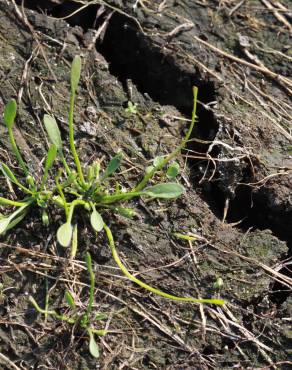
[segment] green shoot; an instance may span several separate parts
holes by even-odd
[[[85,186],[85,182],[80,162],[75,146],[74,137],[74,129],[73,125],[74,115],[74,104],[76,92],[78,85],[80,77],[81,71],[81,60],[80,56],[76,56],[73,61],[71,69],[71,90],[70,97],[69,120],[69,139],[71,151],[76,165],[77,170],[80,180],[82,186]]]
[[[71,260],[75,258],[77,252],[78,244],[78,228],[76,223],[73,227],[72,241],[71,246],[71,252],[70,256]]]
[[[92,310],[92,307],[94,299],[94,290],[95,282],[94,275],[92,267],[92,263],[91,256],[87,251],[85,258],[87,269],[90,279],[90,293],[89,302],[86,311],[88,318]]]
[[[112,255],[116,263],[125,276],[138,285],[146,290],[155,294],[174,301],[186,302],[199,303],[203,303],[221,305],[225,304],[225,301],[220,299],[200,299],[189,297],[178,297],[164,292],[152,287],[133,276],[127,269],[121,261],[118,255],[110,228],[106,225],[104,225],[104,229],[105,229]]]

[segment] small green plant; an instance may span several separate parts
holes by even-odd
[[[223,279],[220,277],[219,276],[213,284],[213,288],[217,290],[223,289],[222,288],[224,284]]]
[[[71,311],[70,315],[59,314],[54,310],[42,309],[31,295],[29,299],[32,304],[37,311],[38,312],[47,316],[51,316],[57,319],[68,323],[72,325],[79,325],[80,328],[86,331],[89,337],[89,351],[93,357],[98,358],[99,356],[99,349],[97,344],[95,340],[95,335],[99,336],[103,336],[106,334],[106,330],[95,329],[94,324],[96,321],[101,320],[106,318],[106,315],[100,313],[93,315],[94,292],[95,282],[94,273],[93,273],[91,257],[87,251],[85,258],[87,269],[89,276],[90,281],[89,300],[85,312],[81,313],[79,311],[72,295],[70,291],[66,290],[64,298],[68,306]]]
[[[134,104],[130,101],[128,101],[127,106],[127,108],[125,108],[125,112],[128,113],[132,114],[136,114],[138,113],[137,104],[134,103]]]
[[[116,249],[112,233],[109,227],[104,221],[104,214],[118,213],[127,217],[132,217],[135,213],[133,209],[124,206],[125,202],[138,197],[167,200],[179,197],[185,190],[183,186],[174,180],[179,172],[179,165],[173,160],[186,144],[189,139],[196,121],[197,88],[193,87],[194,101],[191,123],[185,136],[173,152],[166,156],[155,158],[152,166],[148,167],[140,182],[132,189],[125,190],[122,185],[113,177],[120,166],[123,156],[122,152],[115,155],[109,162],[104,170],[99,159],[86,166],[81,164],[75,145],[73,120],[74,116],[74,103],[81,72],[81,60],[78,55],[72,62],[70,83],[71,87],[68,123],[69,127],[69,147],[74,162],[67,162],[64,154],[60,131],[54,116],[44,115],[44,123],[51,145],[48,151],[41,179],[33,178],[15,142],[12,129],[16,115],[16,102],[12,99],[5,108],[4,121],[7,127],[13,152],[25,176],[25,185],[17,178],[8,166],[1,162],[0,169],[7,179],[26,195],[19,202],[5,198],[0,198],[0,204],[5,206],[14,207],[16,210],[0,219],[0,234],[15,226],[27,213],[32,206],[39,206],[43,211],[42,219],[44,223],[48,224],[46,208],[53,206],[63,210],[65,214],[65,222],[57,229],[57,240],[64,247],[71,246],[71,259],[76,255],[78,224],[73,221],[74,212],[77,207],[85,212],[93,230],[97,233],[105,231],[114,260],[126,276],[141,287],[153,293],[175,301],[216,304],[225,304],[222,299],[198,299],[190,297],[178,297],[163,292],[146,284],[132,275],[121,262]],[[171,181],[148,185],[155,175],[162,172],[167,166],[163,179],[171,179]],[[49,172],[55,161],[56,157],[60,160],[57,175],[48,179]]]

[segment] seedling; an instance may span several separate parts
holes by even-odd
[[[55,120],[52,116],[45,115],[44,120],[44,124],[51,142],[56,148],[64,166],[64,170],[56,180],[58,195],[53,197],[53,201],[65,210],[66,220],[59,228],[57,232],[57,239],[62,246],[66,247],[71,244],[73,233],[73,228],[72,221],[74,213],[76,207],[83,207],[84,211],[89,213],[89,220],[94,231],[99,232],[103,229],[104,223],[101,212],[111,210],[123,214],[132,212],[116,204],[132,198],[140,196],[169,199],[174,198],[182,194],[185,189],[179,184],[174,182],[159,184],[149,187],[144,186],[137,189],[132,189],[124,192],[122,186],[118,183],[113,190],[110,185],[110,179],[120,166],[123,155],[119,153],[113,157],[104,171],[101,171],[100,164],[98,160],[86,167],[81,165],[79,157],[75,146],[74,137],[73,117],[74,113],[74,102],[81,71],[81,61],[80,57],[76,57],[72,63],[71,74],[71,86],[69,116],[69,138],[70,150],[75,164],[76,170],[69,167],[64,157],[63,150],[63,146],[59,129]],[[67,200],[69,196],[76,198],[69,202]],[[59,180],[63,174],[63,182],[59,184]]]
[[[103,336],[106,334],[106,330],[95,329],[94,325],[95,321],[104,319],[106,316],[99,313],[95,315],[92,314],[93,309],[95,280],[93,271],[92,266],[91,255],[87,251],[85,258],[87,269],[89,276],[90,281],[89,300],[85,312],[81,313],[79,312],[75,301],[71,293],[67,290],[65,293],[64,298],[68,306],[71,311],[70,315],[59,314],[54,310],[42,309],[31,295],[29,298],[29,300],[37,311],[38,312],[47,316],[51,316],[57,319],[68,323],[72,325],[79,325],[79,327],[87,332],[89,339],[89,351],[93,357],[98,358],[99,356],[99,349],[97,344],[95,340],[95,335],[99,336]]]
[[[219,290],[223,287],[224,283],[222,278],[220,277],[218,277],[214,283],[213,286],[214,289]]]
[[[127,109],[126,107],[125,112],[132,114],[137,114],[138,112],[137,108],[137,104],[134,103],[134,104],[130,101],[128,101],[127,105]]]
[[[75,145],[73,120],[74,112],[74,103],[81,72],[81,60],[78,55],[73,61],[71,71],[71,85],[69,115],[69,141],[70,151],[74,161],[74,167],[70,166],[63,155],[63,145],[59,129],[55,119],[45,114],[44,123],[51,145],[46,162],[43,179],[37,189],[33,179],[31,185],[34,192],[24,186],[9,173],[2,164],[4,174],[22,190],[33,194],[21,202],[16,202],[2,198],[2,204],[18,207],[12,216],[7,217],[2,222],[2,230],[14,226],[13,222],[19,219],[28,205],[37,203],[46,205],[49,201],[65,211],[65,221],[57,230],[57,241],[65,248],[72,244],[71,259],[76,255],[78,223],[73,225],[73,218],[76,207],[81,208],[87,215],[93,230],[97,233],[105,231],[113,257],[120,269],[129,279],[148,291],[172,300],[199,303],[223,304],[224,300],[216,299],[197,299],[190,297],[177,297],[158,290],[146,284],[130,274],[119,258],[110,228],[104,223],[103,213],[118,213],[131,218],[134,213],[133,209],[124,207],[124,202],[139,197],[167,200],[177,198],[185,191],[184,187],[174,180],[179,171],[179,165],[173,161],[189,139],[196,121],[197,87],[193,89],[194,101],[191,124],[180,145],[171,153],[164,157],[157,157],[150,168],[147,168],[141,181],[132,189],[125,190],[122,185],[114,179],[115,187],[112,178],[120,166],[123,158],[122,152],[117,153],[110,161],[103,171],[99,159],[87,166],[81,164]],[[44,185],[56,154],[60,158],[63,165],[56,177],[52,188],[44,192]],[[158,172],[163,170],[168,166],[165,176],[173,181],[149,185],[149,183]],[[25,165],[16,146],[15,142],[11,141],[14,152],[25,174],[27,170]],[[9,107],[6,109],[11,113],[5,118],[8,123],[14,120],[16,112]]]

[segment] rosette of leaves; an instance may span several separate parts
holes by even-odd
[[[104,225],[102,214],[104,210],[109,211],[117,212],[130,217],[134,214],[133,210],[124,207],[120,204],[135,197],[146,197],[150,198],[171,199],[178,197],[184,192],[184,187],[176,182],[168,182],[147,186],[149,180],[153,177],[154,173],[145,181],[145,178],[138,184],[136,188],[125,191],[121,185],[117,183],[113,189],[110,185],[110,180],[120,166],[122,161],[123,156],[121,152],[117,154],[111,159],[106,168],[102,172],[100,163],[97,159],[93,164],[85,166],[81,164],[75,145],[73,120],[75,96],[79,81],[81,72],[81,58],[78,56],[74,58],[71,69],[71,85],[69,115],[69,138],[70,152],[74,161],[74,168],[68,164],[64,156],[61,135],[56,121],[54,117],[47,115],[44,116],[44,123],[50,142],[57,148],[57,152],[63,164],[62,181],[63,182],[59,183],[60,177],[56,178],[57,189],[60,194],[52,199],[60,206],[64,208],[66,220],[59,228],[57,232],[57,238],[60,244],[65,247],[69,246],[72,241],[74,228],[72,221],[76,207],[82,207],[88,214],[88,218],[94,231],[99,232],[103,229]],[[67,199],[71,199],[75,198],[69,202]],[[161,167],[161,162],[157,167]]]
[[[152,167],[146,169],[141,181],[132,189],[126,190],[114,179],[116,186],[111,186],[111,179],[119,168],[121,164],[123,155],[119,153],[112,158],[105,169],[101,170],[101,164],[98,160],[90,165],[82,165],[75,146],[74,133],[74,104],[81,73],[81,58],[77,55],[72,62],[70,84],[71,87],[68,122],[69,128],[69,146],[73,162],[68,163],[64,155],[63,144],[58,126],[53,116],[44,115],[44,124],[51,144],[45,164],[42,178],[38,183],[30,174],[15,143],[12,128],[16,113],[16,101],[11,101],[5,109],[4,118],[9,134],[12,147],[16,157],[26,177],[27,184],[23,185],[3,162],[0,167],[4,175],[27,195],[21,202],[14,201],[4,198],[0,198],[0,204],[13,206],[18,209],[0,220],[0,233],[12,227],[23,218],[28,207],[35,203],[41,207],[46,207],[49,201],[65,211],[65,222],[57,229],[57,240],[64,248],[72,244],[71,257],[75,256],[77,245],[77,237],[78,225],[73,223],[73,216],[76,208],[82,208],[88,215],[89,222],[95,232],[105,231],[113,257],[123,273],[131,280],[145,289],[161,296],[178,301],[184,301],[200,303],[224,304],[221,299],[197,299],[190,297],[177,297],[163,292],[146,284],[130,274],[119,258],[110,228],[104,223],[103,212],[116,212],[131,218],[135,213],[132,209],[124,207],[125,202],[138,197],[167,200],[179,197],[185,190],[183,186],[174,180],[179,171],[178,164],[173,161],[189,139],[196,120],[197,88],[194,88],[194,103],[191,124],[180,145],[171,153],[164,157],[159,157],[155,159]],[[55,179],[55,183],[52,190],[45,189],[49,171],[52,166],[57,155],[62,164]],[[155,174],[166,168],[166,177],[172,181],[149,185]]]

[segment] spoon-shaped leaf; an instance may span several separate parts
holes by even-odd
[[[95,231],[99,232],[103,229],[104,223],[104,222],[101,215],[97,212],[95,208],[94,208],[92,212],[90,217],[90,221],[92,226]]]
[[[183,186],[179,184],[175,183],[161,183],[163,184],[158,184],[151,187],[145,189],[142,193],[148,196],[155,198],[159,198],[168,199],[175,198],[181,195],[184,191],[185,190]]]
[[[120,165],[122,160],[122,156],[123,156],[121,152],[120,152],[111,159],[102,177],[102,181],[103,180],[107,178],[113,173],[117,170]]]
[[[17,104],[15,100],[16,99],[11,99],[6,105],[4,109],[4,122],[8,129],[11,129],[13,126],[16,115],[17,108]]]
[[[46,131],[51,142],[52,143],[56,146],[58,150],[61,150],[62,148],[62,143],[60,131],[56,121],[55,118],[46,114],[45,114],[43,119]]]
[[[64,247],[68,247],[70,244],[72,238],[73,228],[70,222],[66,222],[60,226],[57,232],[57,239],[61,246],[62,245]]]
[[[99,356],[99,349],[97,344],[94,338],[94,335],[90,329],[87,330],[90,338],[89,345],[89,351],[91,355],[95,358],[98,358]]]
[[[70,78],[71,86],[71,90],[75,92],[77,88],[80,79],[81,69],[81,60],[80,56],[75,56],[72,63],[71,70],[71,80]]]

